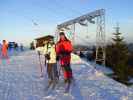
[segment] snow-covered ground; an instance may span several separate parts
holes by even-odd
[[[69,94],[64,94],[64,86],[62,76],[57,86],[54,90],[51,89],[47,91],[46,92],[45,88],[47,85],[46,71],[44,69],[44,73],[45,77],[43,78],[38,77],[40,76],[39,63],[38,56],[35,51],[28,51],[17,55],[10,58],[10,62],[9,64],[5,63],[1,64],[0,67],[0,100],[133,100],[133,89],[127,87],[109,78],[102,73],[102,71],[96,70],[94,68],[91,64],[87,63],[79,58],[79,57],[73,54],[72,55],[72,65],[74,76],[76,80],[76,85],[72,87]]]
[[[113,71],[113,70],[108,67],[101,65],[97,64],[93,61],[88,61],[87,59],[83,58],[81,58],[85,61],[89,63],[88,64],[93,66],[96,70],[103,73],[107,75],[115,73]]]

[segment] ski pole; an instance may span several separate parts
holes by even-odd
[[[59,72],[59,74],[58,74],[60,78],[61,72],[61,65],[60,65],[58,60]]]
[[[41,78],[43,76],[42,73],[43,70],[42,69],[41,59],[40,55],[41,55],[39,51],[38,52],[39,60],[41,72]]]

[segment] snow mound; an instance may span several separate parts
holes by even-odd
[[[84,62],[80,59],[80,57],[72,53],[71,56],[71,63],[74,64],[80,64]]]

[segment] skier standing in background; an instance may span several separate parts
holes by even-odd
[[[64,33],[65,32],[60,32],[60,38],[56,45],[57,60],[61,61],[60,62],[60,64],[62,68],[64,75],[64,80],[66,84],[65,92],[68,92],[72,81],[73,79],[72,70],[70,65],[71,59],[71,53],[73,49],[72,45],[70,40],[68,40]]]
[[[23,44],[20,44],[20,50],[23,51],[24,51],[24,48]]]
[[[3,59],[7,59],[7,63],[9,63],[8,54],[8,45],[6,41],[7,40],[3,40],[3,43],[1,49],[1,58]]]

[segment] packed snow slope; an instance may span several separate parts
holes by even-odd
[[[74,77],[76,81],[76,85],[71,87],[70,93],[66,94],[64,94],[64,88],[63,77],[61,76],[59,82],[54,90],[50,89],[46,92],[45,88],[47,85],[47,77],[45,67],[44,68],[44,77],[40,79],[39,61],[37,53],[34,51],[27,51],[25,52],[17,54],[19,55],[11,56],[10,58],[10,62],[8,65],[7,63],[3,61],[3,62],[0,66],[0,100],[133,100],[133,90],[111,79],[106,76],[100,71],[95,70],[93,66],[83,61],[77,56],[73,54],[72,55],[72,67],[74,75]],[[43,61],[44,63],[43,56],[41,58],[43,64]]]

